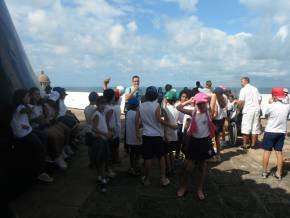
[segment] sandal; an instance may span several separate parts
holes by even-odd
[[[203,200],[205,199],[205,196],[203,192],[201,191],[197,191],[197,195],[198,199],[202,201]]]
[[[179,189],[176,194],[178,198],[184,197],[187,193],[187,190],[185,189]]]

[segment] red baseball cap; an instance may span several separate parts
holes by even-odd
[[[278,98],[280,100],[284,99],[285,97],[285,93],[282,87],[275,87],[273,88],[272,89],[272,96]]]

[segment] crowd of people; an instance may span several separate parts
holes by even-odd
[[[151,184],[151,168],[154,158],[159,159],[160,171],[160,185],[166,188],[170,183],[170,177],[175,175],[176,162],[184,160],[184,170],[177,196],[182,197],[188,191],[189,179],[194,167],[197,167],[197,197],[201,200],[205,199],[203,188],[204,181],[207,169],[206,164],[208,160],[219,162],[223,160],[222,147],[227,143],[225,139],[226,127],[234,109],[238,108],[242,115],[241,130],[243,137],[243,142],[239,149],[244,150],[256,147],[257,137],[261,132],[260,124],[261,110],[261,97],[257,88],[250,84],[250,80],[247,76],[241,79],[242,88],[237,98],[230,90],[223,86],[212,87],[212,81],[206,81],[204,88],[198,81],[193,89],[185,88],[178,93],[170,83],[165,86],[165,92],[153,86],[147,87],[144,95],[140,86],[140,76],[132,76],[132,86],[125,89],[121,86],[114,88],[109,88],[110,79],[105,79],[103,85],[104,90],[101,96],[96,92],[91,92],[88,97],[89,104],[84,111],[86,123],[81,132],[77,117],[66,107],[64,101],[66,95],[65,88],[55,87],[45,96],[41,96],[41,92],[36,86],[27,91],[23,89],[15,91],[13,99],[14,111],[11,126],[14,136],[14,145],[16,150],[28,160],[31,175],[44,182],[52,182],[53,178],[47,172],[45,162],[50,162],[63,170],[67,169],[66,159],[73,154],[80,142],[82,134],[88,150],[89,167],[97,171],[99,184],[101,192],[106,192],[108,187],[108,181],[116,176],[114,169],[115,164],[120,164],[119,147],[121,143],[120,139],[124,138],[124,148],[130,158],[130,165],[128,171],[129,175],[141,177],[141,182],[146,186]],[[264,114],[268,120],[262,144],[264,150],[262,178],[269,177],[268,164],[271,151],[275,150],[277,157],[277,170],[273,175],[280,181],[283,175],[283,158],[282,151],[287,129],[287,119],[290,112],[288,94],[288,90],[281,87],[272,88],[272,97],[269,101],[269,106]],[[121,113],[125,114],[124,131],[122,131],[121,118]],[[120,135],[124,132],[124,137]]]
[[[30,175],[27,177],[34,177],[45,182],[53,182],[53,178],[47,173],[46,166],[46,162],[53,163],[58,167],[63,170],[67,169],[67,164],[65,160],[70,156],[74,154],[72,146],[78,143],[77,136],[79,122],[75,115],[65,106],[64,101],[66,94],[65,89],[59,87],[55,87],[48,96],[41,96],[41,92],[38,87],[33,87],[29,90],[23,89],[16,90],[13,97],[13,108],[14,112],[11,122],[11,127],[14,137],[13,143],[15,152],[15,154],[19,155],[18,160],[22,160],[24,164],[23,163],[20,167]]]

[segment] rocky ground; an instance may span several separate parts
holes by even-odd
[[[97,176],[94,170],[88,168],[87,148],[83,145],[79,145],[79,150],[69,162],[69,169],[63,172],[59,171],[54,171],[55,182],[51,184],[37,184],[21,195],[13,202],[12,206],[18,213],[21,218],[65,218],[122,217],[126,218],[157,217],[237,217],[290,217],[290,184],[289,163],[285,164],[283,181],[277,181],[273,176],[266,179],[261,179],[261,168],[262,150],[258,148],[244,152],[239,151],[234,147],[227,147],[223,149],[222,163],[209,163],[209,168],[205,186],[206,200],[202,201],[198,200],[195,193],[194,172],[191,181],[191,189],[185,197],[177,198],[176,194],[182,169],[182,164],[178,164],[176,176],[172,177],[170,186],[164,188],[160,187],[158,173],[160,173],[156,162],[152,172],[152,185],[144,187],[140,182],[140,178],[127,175],[128,165],[128,157],[123,151],[121,145],[121,164],[116,166],[117,176],[110,182],[107,193],[103,194],[99,192],[99,188],[97,184]],[[285,148],[285,156],[290,157],[290,142],[287,137]],[[271,169],[275,171],[275,157],[273,156],[270,161]],[[76,114],[83,120],[82,111],[75,110]]]

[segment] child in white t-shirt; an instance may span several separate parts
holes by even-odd
[[[160,183],[162,186],[166,186],[170,184],[170,180],[166,176],[166,168],[165,159],[166,151],[163,139],[164,135],[164,131],[163,126],[167,126],[177,130],[177,125],[170,124],[166,121],[161,118],[161,111],[159,103],[158,104],[157,99],[158,95],[156,87],[151,86],[146,89],[145,100],[140,106],[136,116],[136,126],[138,129],[138,123],[142,123],[143,130],[142,139],[143,143],[143,147],[142,151],[145,164],[144,176],[142,178],[142,183],[145,185],[149,185],[150,183],[149,175],[153,158],[156,157],[159,159],[160,167]]]
[[[186,193],[188,189],[189,177],[192,172],[195,163],[197,163],[198,168],[197,183],[197,197],[201,200],[205,199],[205,196],[203,192],[203,185],[206,172],[206,160],[211,158],[215,153],[213,149],[212,142],[212,138],[215,134],[215,127],[210,118],[208,108],[208,96],[204,93],[197,93],[194,97],[187,101],[181,104],[177,108],[178,110],[184,113],[192,116],[190,126],[187,131],[188,138],[188,142],[186,152],[186,165],[185,170],[183,176],[181,180],[181,185],[177,193],[177,197],[182,197]],[[196,106],[193,110],[184,109],[184,106],[191,103],[194,102]]]
[[[86,124],[84,129],[85,135],[85,142],[88,147],[89,163],[89,168],[92,168],[93,166],[93,154],[91,150],[92,148],[92,134],[91,130],[92,124],[92,118],[93,114],[97,111],[96,103],[97,105],[98,94],[95,92],[91,92],[89,95],[89,100],[90,104],[84,109],[84,113],[86,121]]]
[[[13,132],[14,138],[15,153],[20,155],[19,158],[26,158],[22,160],[24,169],[27,170],[27,174],[32,174],[32,176],[37,176],[38,179],[45,182],[52,182],[53,178],[48,175],[45,171],[45,159],[46,153],[45,146],[40,140],[37,135],[33,133],[32,128],[29,121],[29,114],[31,113],[31,109],[28,106],[30,99],[28,91],[23,89],[16,90],[13,96],[13,103],[15,110],[11,122],[11,127]]]
[[[130,168],[127,172],[131,175],[136,176],[140,175],[140,168],[138,165],[140,157],[142,153],[142,141],[140,132],[139,128],[140,127],[136,128],[136,112],[138,109],[139,104],[139,100],[135,97],[134,97],[128,100],[128,110],[126,114],[126,144],[127,144],[129,148],[130,158]]]
[[[174,160],[173,151],[177,151],[178,144],[178,140],[177,129],[170,128],[165,126],[164,130],[165,130],[164,138],[167,146],[167,155],[165,156],[166,162],[167,172],[167,176],[171,176],[174,175]],[[174,104],[176,100],[176,92],[172,91],[170,91],[166,93],[164,101],[165,105],[164,109],[165,113],[165,120],[172,125],[176,125],[177,126],[179,115],[180,112],[175,108]]]
[[[107,180],[105,174],[106,169],[108,168],[109,152],[108,139],[109,141],[112,137],[112,133],[108,128],[106,118],[106,116],[104,112],[106,106],[106,102],[105,98],[102,96],[98,98],[97,105],[97,110],[92,116],[92,131],[93,137],[91,147],[91,153],[90,158],[92,162],[90,164],[94,164],[97,170],[98,174],[98,180],[101,184],[101,191],[105,193],[107,189],[106,184],[107,186]]]
[[[109,131],[113,133],[113,135],[108,141],[110,152],[110,158],[109,165],[107,171],[108,176],[113,177],[117,174],[112,170],[112,164],[117,162],[116,157],[118,153],[118,148],[119,142],[117,137],[116,137],[118,129],[117,130],[116,116],[117,116],[114,109],[115,97],[115,93],[113,89],[105,89],[103,93],[103,96],[106,101],[106,105],[104,111],[104,112],[106,119],[107,126]]]
[[[178,121],[178,131],[177,129],[178,138],[177,151],[176,149],[175,159],[179,159],[181,157],[180,152],[184,146],[185,142],[184,141],[183,128],[184,118],[185,114],[181,112],[179,112]],[[178,100],[175,104],[175,108],[176,107],[180,104],[188,100],[188,99],[190,95],[189,91],[186,88],[179,93],[179,102]]]
[[[263,170],[262,177],[267,178],[269,174],[268,167],[269,160],[272,150],[274,149],[276,154],[277,160],[277,171],[272,175],[279,180],[281,180],[283,172],[282,170],[283,164],[283,156],[282,152],[285,138],[285,135],[287,131],[287,122],[288,116],[290,112],[290,108],[288,103],[283,103],[285,99],[285,95],[282,87],[277,87],[272,89],[272,97],[273,101],[268,107],[265,112],[265,115],[268,120],[263,139],[262,145],[264,150],[263,159]]]
[[[113,163],[120,163],[119,156],[119,150],[121,131],[121,109],[119,103],[120,93],[118,89],[116,89],[114,90],[115,96],[113,104],[113,108],[114,124],[114,128],[113,145],[114,143],[113,149],[114,147],[113,154]]]

